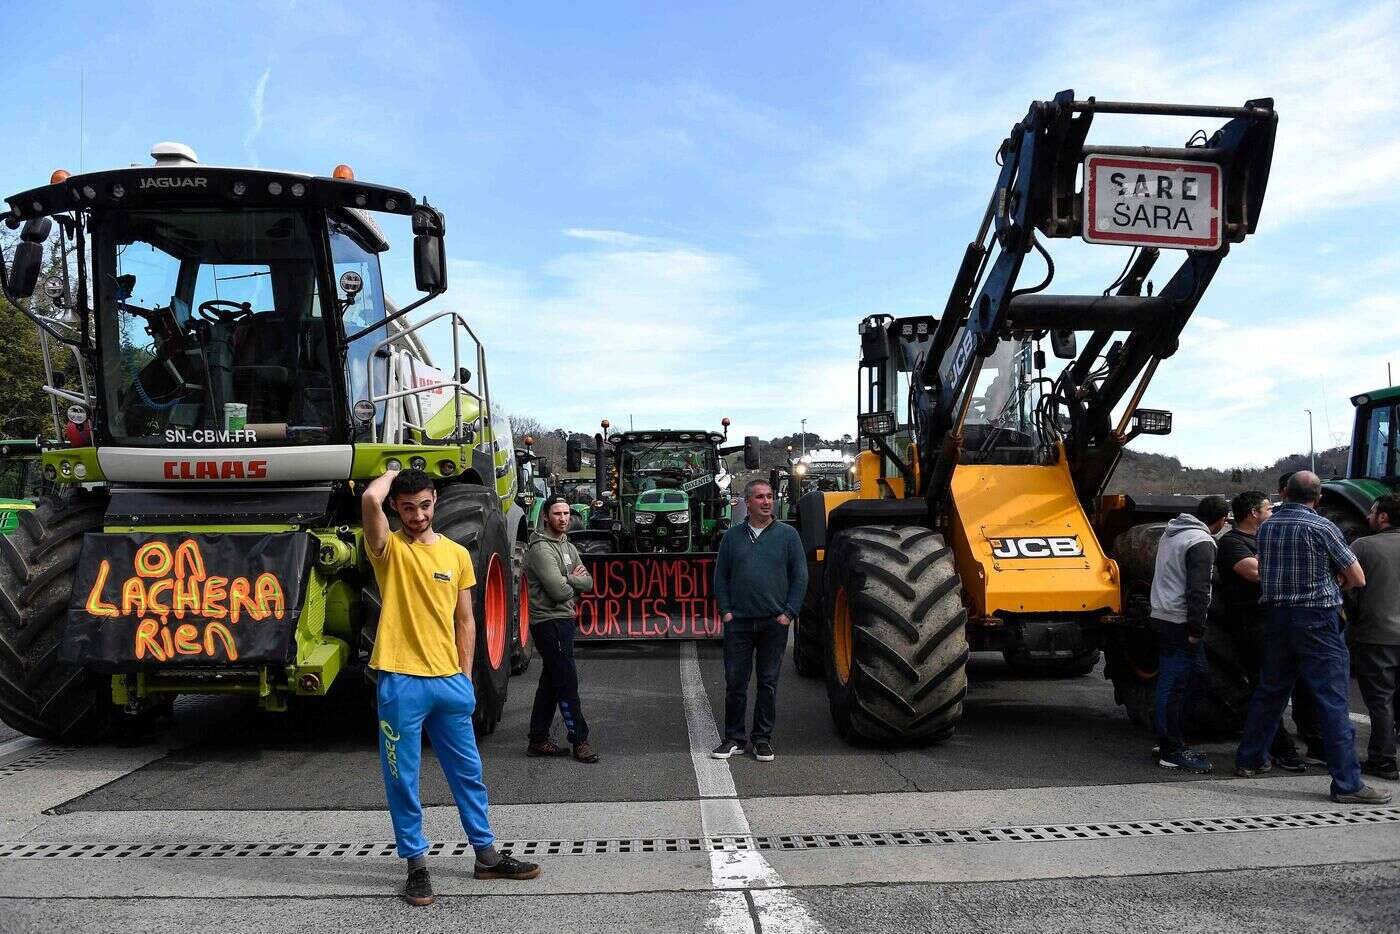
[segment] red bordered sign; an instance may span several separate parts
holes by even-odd
[[[1223,243],[1221,209],[1222,172],[1218,164],[1178,160],[1090,155],[1084,161],[1084,204],[1083,239],[1088,242],[1173,249],[1218,250]]]

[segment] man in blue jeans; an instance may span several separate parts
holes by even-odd
[[[1288,478],[1286,500],[1258,530],[1261,603],[1267,610],[1267,634],[1259,686],[1254,693],[1236,759],[1236,776],[1254,778],[1269,771],[1268,750],[1294,682],[1301,676],[1315,699],[1327,765],[1332,777],[1330,798],[1339,803],[1385,804],[1392,795],[1363,784],[1349,716],[1349,654],[1341,633],[1339,580],[1348,588],[1365,585],[1363,570],[1337,526],[1314,511],[1321,495],[1321,482],[1314,472],[1300,471]]]
[[[722,743],[711,753],[713,758],[726,759],[746,749],[746,731],[757,761],[766,762],[774,760],[771,739],[775,721],[777,680],[792,621],[796,618],[807,585],[807,568],[800,538],[793,527],[773,520],[774,496],[771,486],[764,480],[752,480],[745,486],[746,520],[726,531],[721,543],[715,569],[715,591],[724,631],[724,653],[726,680],[725,733]],[[759,664],[752,731],[745,730],[747,692],[755,655]]]
[[[1211,599],[1212,573],[1216,557],[1216,535],[1224,528],[1230,504],[1221,496],[1206,496],[1199,503],[1194,514],[1180,514],[1169,522],[1158,545],[1150,598],[1152,619],[1159,632],[1159,664],[1154,719],[1158,740],[1157,760],[1160,767],[1199,773],[1213,772],[1209,758],[1185,745],[1183,723],[1191,699],[1193,681],[1207,675],[1204,637]]]

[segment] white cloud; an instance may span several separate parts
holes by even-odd
[[[269,64],[262,72],[255,86],[249,101],[249,105],[252,122],[243,139],[243,145],[251,166],[259,165],[254,145],[263,127],[264,121],[264,109],[266,90],[273,67]]]
[[[487,348],[494,397],[508,410],[532,414],[548,423],[584,430],[606,416],[619,425],[631,415],[639,426],[713,425],[724,415],[733,418],[735,431],[768,436],[793,431],[804,416],[810,431],[840,434],[853,422],[854,326],[845,321],[769,325],[751,304],[750,294],[758,282],[748,263],[738,256],[616,232],[581,228],[567,233],[599,247],[560,254],[535,271],[503,269],[472,261],[452,261],[449,271],[450,290],[437,306],[462,311]],[[451,348],[443,331],[428,338],[440,365],[446,366]],[[843,340],[832,341],[838,327]]]

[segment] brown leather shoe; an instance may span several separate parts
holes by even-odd
[[[552,741],[548,739],[539,743],[532,742],[527,747],[527,756],[534,757],[555,757],[569,755],[569,752]]]
[[[573,758],[581,763],[592,764],[599,762],[600,758],[598,754],[593,751],[589,743],[585,741],[573,746]]]

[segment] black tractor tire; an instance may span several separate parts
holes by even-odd
[[[1145,729],[1153,730],[1159,649],[1157,632],[1150,618],[1150,593],[1156,550],[1166,523],[1150,523],[1132,527],[1117,537],[1114,549],[1120,568],[1126,623],[1105,634],[1105,677],[1113,682],[1117,702],[1123,705],[1130,720]],[[1205,652],[1209,671],[1203,683],[1195,684],[1184,726],[1189,737],[1222,737],[1238,735],[1242,729],[1252,693],[1237,633],[1217,606],[1206,621]]]
[[[580,554],[609,554],[614,553],[615,549],[610,541],[602,538],[590,537],[585,537],[576,540],[572,540]]]
[[[471,589],[476,627],[476,649],[472,677],[477,704],[473,720],[478,735],[492,734],[500,720],[507,694],[511,658],[510,635],[514,596],[511,580],[511,545],[506,522],[497,493],[484,486],[464,483],[449,485],[439,493],[433,523],[436,532],[462,545],[469,553],[478,583]],[[371,574],[362,591],[362,621],[359,645],[367,663],[372,654],[383,602],[376,581]],[[366,664],[364,674],[372,684],[376,679],[376,672]]]
[[[1102,656],[1100,649],[1093,649],[1068,658],[1044,659],[1032,658],[1021,652],[1007,650],[1002,653],[1009,668],[1016,674],[1027,677],[1054,678],[1065,678],[1080,677],[1091,673],[1097,666]]]
[[[1330,497],[1324,497],[1317,508],[1318,514],[1331,521],[1339,528],[1348,544],[1361,536],[1371,534],[1367,516],[1345,501]]]
[[[794,667],[799,675],[808,678],[823,678],[826,674],[827,643],[829,639],[830,622],[824,615],[821,581],[819,575],[823,573],[823,565],[809,561],[808,583],[793,636],[793,653]]]
[[[922,527],[862,526],[840,531],[832,540],[825,559],[824,615],[831,623],[826,662],[828,695],[834,724],[844,738],[884,745],[925,745],[949,738],[961,716],[967,689],[967,612],[961,600],[961,583],[942,535]]]
[[[84,533],[101,531],[106,502],[105,497],[77,490],[42,499],[35,510],[18,512],[19,528],[0,538],[0,658],[0,720],[29,736],[70,744],[95,743],[110,737],[118,724],[118,709],[111,700],[111,678],[62,664],[58,657]]]

